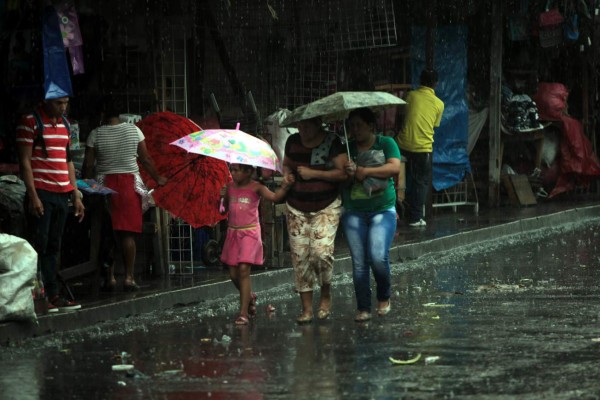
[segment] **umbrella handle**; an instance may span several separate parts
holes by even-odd
[[[344,120],[343,124],[344,130],[345,143],[346,145],[347,155],[349,160],[351,159],[350,154],[348,139],[347,133],[346,130],[346,125]]]

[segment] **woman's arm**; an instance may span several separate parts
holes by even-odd
[[[96,152],[94,147],[86,146],[85,154],[84,171],[84,178],[88,178],[89,179],[93,178],[93,171],[95,163],[96,157]]]
[[[140,161],[143,167],[150,175],[156,182],[158,186],[163,186],[167,183],[168,179],[166,177],[159,175],[156,169],[153,161],[149,154],[144,139],[138,143],[138,153]]]
[[[334,167],[329,170],[321,170],[313,169],[309,167],[301,166],[298,167],[298,175],[305,180],[318,179],[335,182],[342,182],[348,180],[348,175],[346,174],[345,167],[348,158],[346,153],[341,153],[332,159]]]

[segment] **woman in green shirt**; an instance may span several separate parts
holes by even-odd
[[[375,115],[369,108],[361,108],[351,112],[348,119],[349,129],[352,140],[349,144],[351,160],[345,166],[346,173],[353,179],[343,191],[343,202],[344,212],[342,216],[343,229],[350,249],[353,266],[353,278],[358,311],[354,321],[361,322],[371,319],[371,300],[370,275],[372,271],[377,284],[378,316],[384,316],[390,311],[391,281],[389,252],[396,228],[396,194],[393,181],[393,177],[398,175],[400,170],[400,152],[396,143],[392,138],[375,134]]]

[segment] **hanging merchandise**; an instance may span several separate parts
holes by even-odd
[[[576,11],[575,6],[573,3],[574,0],[565,1],[565,9],[564,11],[565,15],[564,28],[564,32],[565,38],[569,41],[576,41],[579,37],[579,17]]]
[[[81,74],[85,73],[82,47],[83,43],[78,21],[78,17],[73,3],[69,2],[66,2],[58,6],[57,11],[59,17],[60,27],[62,35],[64,47],[68,49],[74,74]]]
[[[558,45],[562,42],[563,32],[563,25],[564,19],[563,17],[557,8],[550,8],[553,4],[553,0],[547,0],[545,11],[540,14],[539,19],[539,35],[541,47],[546,48]]]
[[[70,96],[72,95],[72,88],[62,35],[59,26],[58,16],[53,6],[47,6],[44,11],[43,18],[43,46],[44,68],[44,81],[45,99],[53,99]]]
[[[529,0],[521,0],[519,9],[508,17],[509,37],[511,41],[523,41],[527,39],[529,34],[529,21],[528,14]]]

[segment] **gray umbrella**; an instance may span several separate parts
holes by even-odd
[[[280,126],[288,126],[303,120],[307,120],[317,117],[321,117],[324,122],[332,122],[346,119],[351,111],[360,108],[369,108],[375,112],[396,106],[406,104],[404,100],[386,92],[375,91],[371,92],[338,92],[310,103],[301,106],[293,110],[291,114],[286,117]],[[344,124],[344,134],[346,141],[346,146],[348,142],[346,129]]]

